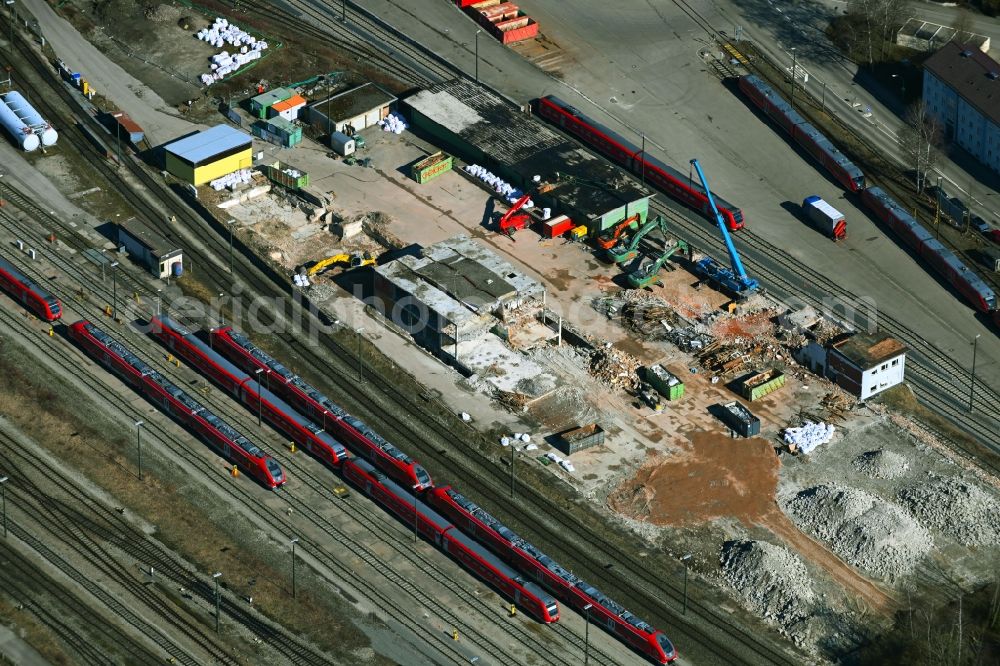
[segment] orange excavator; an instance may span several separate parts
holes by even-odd
[[[519,198],[514,204],[501,218],[499,222],[499,230],[512,238],[515,231],[526,228],[531,224],[531,219],[530,215],[518,212],[531,198],[528,193]]]
[[[614,226],[608,234],[603,234],[596,239],[596,242],[601,249],[608,250],[616,245],[618,240],[627,228],[633,228],[637,227],[641,216],[637,214],[623,220]]]

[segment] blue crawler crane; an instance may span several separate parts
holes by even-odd
[[[758,290],[759,284],[755,279],[748,277],[729,233],[724,219],[719,212],[709,186],[697,159],[691,159],[690,162],[694,167],[707,197],[726,246],[730,261],[730,268],[726,267],[710,257],[699,260],[694,267],[696,273],[711,284],[718,285],[725,290],[738,297],[747,297]]]

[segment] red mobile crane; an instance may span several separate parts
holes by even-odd
[[[530,215],[517,212],[532,198],[526,193],[519,199],[514,204],[501,218],[499,222],[499,230],[512,238],[515,231],[526,228],[531,224],[531,219]]]

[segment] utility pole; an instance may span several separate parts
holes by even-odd
[[[479,35],[481,32],[481,30],[477,29],[475,35],[475,81],[478,86],[479,83]]]
[[[111,264],[113,280],[113,319],[117,321],[118,317],[117,306],[117,281],[116,277],[117,273],[117,268],[120,262],[114,261]]]
[[[227,223],[229,231],[229,270],[232,275],[234,271],[233,262],[233,226],[237,220],[231,218]]]
[[[359,383],[363,383],[363,365],[361,353],[362,333],[364,329],[359,327],[356,331],[358,340],[357,354],[358,352],[358,379]]]
[[[258,368],[255,372],[256,378],[258,398],[258,428],[262,427],[262,393],[259,378],[260,380],[260,374],[265,370],[262,368]]]
[[[970,386],[969,403],[969,412],[972,413],[974,409],[973,401],[974,397],[975,376],[976,356],[978,341],[980,334],[977,334],[973,341],[973,355]]]
[[[6,484],[9,479],[9,476],[3,476],[0,480],[0,493],[2,493],[2,511],[3,523],[4,537],[6,540],[8,533],[6,507]]]
[[[791,78],[791,85],[790,106],[794,109],[795,81],[796,77],[797,65],[797,58],[796,47],[792,47],[791,49],[793,61],[792,67]]]
[[[512,500],[514,498],[515,486],[515,474],[514,470],[515,462],[515,447],[512,442],[510,446],[511,451],[510,462],[510,496]]]
[[[681,558],[684,565],[683,601],[683,614],[686,614],[688,603],[688,594],[687,590],[688,578],[688,561],[692,556],[690,553]]]
[[[589,636],[590,614],[593,604],[589,603],[582,608],[584,609],[586,621],[585,638],[585,657],[584,666],[586,666],[589,662]]]
[[[145,423],[141,420],[134,422],[137,429],[137,449],[138,471],[138,477],[141,482],[143,478],[142,469],[141,439],[141,429],[144,424]]]
[[[216,633],[219,634],[220,614],[220,598],[218,578],[223,574],[220,572],[215,572],[213,576],[215,587],[215,604],[216,608],[215,619],[215,625]]]
[[[419,513],[417,509],[416,502],[416,494],[420,488],[420,484],[414,484],[412,488],[414,495],[413,501],[414,517],[414,544],[418,544],[418,525]]]
[[[296,537],[290,540],[291,546],[292,579],[292,587],[293,599],[296,599],[296,568],[295,547],[300,538]]]

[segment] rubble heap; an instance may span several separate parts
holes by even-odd
[[[638,390],[640,382],[637,373],[640,363],[638,359],[630,354],[610,346],[595,348],[590,357],[589,368],[592,375],[611,388],[632,391]]]
[[[530,400],[530,396],[516,391],[507,391],[497,388],[494,389],[493,398],[494,402],[502,408],[513,413],[522,413]]]
[[[863,453],[855,458],[852,463],[855,469],[873,479],[892,479],[900,477],[907,472],[909,465],[905,457],[900,454],[882,449],[879,449]]]
[[[830,544],[832,550],[843,559],[874,577],[892,582],[911,571],[933,545],[930,533],[914,520],[912,516],[897,505],[858,489],[834,485],[820,485],[802,491],[783,502],[785,511],[801,529]]]
[[[811,608],[815,595],[809,575],[801,559],[784,547],[761,541],[740,540],[724,542],[720,555],[723,576],[743,606],[755,614],[776,625],[799,646],[808,639],[808,627],[806,623],[811,614]]]
[[[978,486],[959,476],[940,477],[932,476],[929,481],[905,488],[899,492],[899,498],[922,523],[938,529],[966,546],[991,546],[1000,545],[1000,505],[995,496]]]

